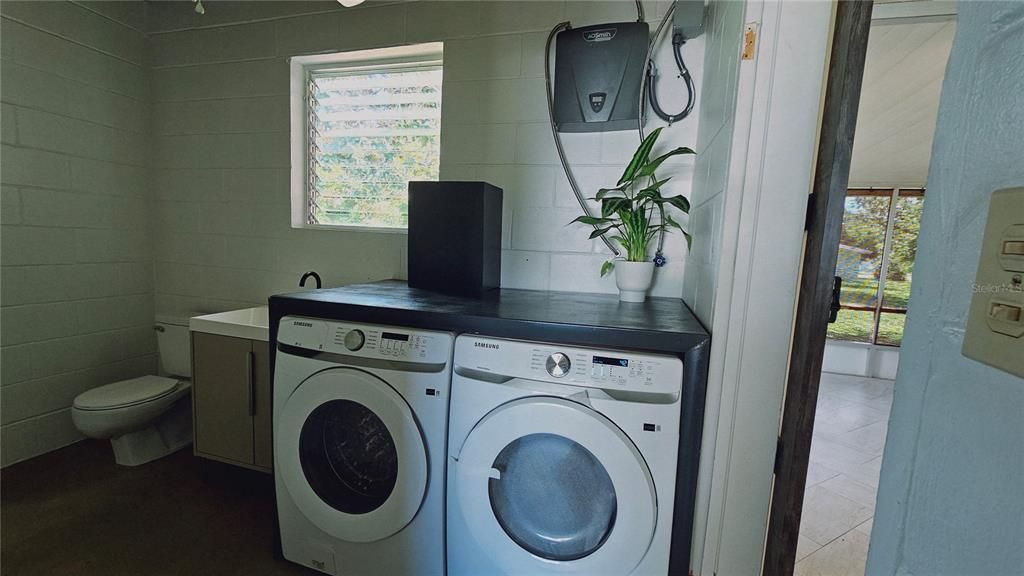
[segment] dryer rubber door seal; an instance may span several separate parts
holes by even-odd
[[[655,485],[647,464],[629,437],[607,418],[587,406],[562,398],[535,396],[512,401],[495,408],[477,423],[467,436],[456,460],[453,482],[457,501],[449,504],[458,507],[478,547],[493,559],[498,569],[512,573],[538,573],[555,571],[560,574],[629,574],[643,559],[653,539],[658,512]],[[554,485],[562,482],[557,476],[597,479],[591,483],[594,487],[605,486],[602,474],[606,474],[613,490],[614,516],[608,532],[595,539],[594,534],[578,536],[579,553],[574,555],[554,538],[539,532],[534,536],[519,537],[512,531],[524,526],[544,524],[545,509],[528,510],[523,502],[509,505],[537,518],[517,523],[517,528],[500,518],[502,505],[496,502],[495,484],[501,481],[509,447],[541,435],[560,439],[568,458],[581,464],[580,474],[556,465],[537,465],[539,475],[549,470],[553,476],[537,480]],[[558,488],[584,492],[588,486],[567,484]],[[583,472],[582,468],[594,468],[594,461],[603,472]],[[607,503],[600,503],[598,510],[607,510]],[[607,501],[608,494],[593,495]],[[551,443],[545,438],[535,446]]]
[[[301,383],[287,400],[275,424],[275,451],[276,469],[294,503],[309,520],[323,531],[340,540],[355,542],[371,542],[394,535],[412,521],[424,500],[429,475],[426,451],[422,433],[411,409],[403,397],[382,379],[355,368],[332,368],[314,374]]]

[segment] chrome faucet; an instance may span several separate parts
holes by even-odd
[[[316,282],[316,288],[319,289],[322,287],[321,277],[314,271],[309,271],[302,275],[299,283],[299,287],[305,287],[305,284],[308,278],[313,277]]]

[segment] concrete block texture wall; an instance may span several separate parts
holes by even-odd
[[[914,276],[914,281],[883,462],[867,570],[867,574],[1024,574],[1024,450],[1024,380],[960,355],[991,193],[998,188],[1024,185],[1024,169],[1020,144],[1024,126],[1024,3],[994,2],[959,2],[957,30],[942,90]]]
[[[8,1],[2,2],[2,313],[2,383],[3,465],[77,441],[68,410],[75,395],[90,387],[156,370],[155,340],[151,325],[156,315],[182,316],[264,304],[270,294],[295,290],[301,273],[316,269],[330,286],[406,276],[405,234],[291,228],[288,57],[437,41],[445,43],[441,179],[481,179],[505,189],[502,283],[504,287],[615,293],[614,278],[598,276],[601,263],[612,256],[599,241],[590,241],[588,227],[568,224],[580,211],[558,162],[547,121],[543,74],[543,46],[550,28],[566,19],[576,26],[637,19],[631,0],[443,1],[372,1],[348,10],[333,1],[207,1],[205,15],[195,14],[191,2]],[[564,135],[566,149],[585,194],[615,183],[640,140],[636,131]],[[684,266],[691,259],[681,234],[666,238],[668,265],[657,272],[654,295],[682,297]],[[682,108],[686,97],[666,40],[658,54],[661,102],[671,112]],[[697,143],[698,120],[706,117],[699,100],[691,117],[665,130],[658,150]],[[696,159],[677,156],[658,175],[674,177],[666,192],[690,195]],[[701,93],[705,79],[704,36],[687,42],[684,55]],[[670,4],[661,0],[643,2],[652,31]],[[695,228],[694,252],[707,261],[712,237]],[[648,129],[664,124],[652,117]]]
[[[712,325],[719,264],[719,248],[722,237],[723,204],[733,131],[738,77],[739,47],[743,32],[744,2],[712,2],[709,7],[706,23],[708,40],[702,76],[698,76],[702,87],[702,98],[706,103],[699,111],[699,129],[696,141],[697,152],[692,189],[690,221],[691,233],[700,241],[694,243],[693,251],[689,256],[683,287],[683,298],[707,327]]]
[[[627,1],[574,1],[370,3],[346,10],[331,2],[270,2],[212,3],[204,16],[196,16],[176,3],[154,3],[150,7],[154,96],[156,307],[160,312],[187,313],[261,303],[271,293],[294,290],[300,273],[315,268],[328,286],[405,276],[405,235],[291,228],[288,183],[288,57],[433,41],[444,41],[441,179],[482,179],[504,188],[503,287],[615,293],[614,279],[599,277],[600,264],[611,255],[582,225],[566,226],[580,212],[558,162],[547,121],[543,74],[543,50],[547,32],[558,22],[569,19],[574,26],[636,19],[635,4]],[[580,182],[589,196],[615,182],[639,141],[637,132],[565,135],[565,145]],[[686,249],[678,234],[665,242],[670,264],[659,272],[654,294],[680,297]],[[666,131],[662,147],[695,143],[697,113]],[[672,191],[689,194],[693,158],[683,158],[665,167],[674,177]],[[665,73],[662,96],[669,107],[681,101],[682,82]],[[703,39],[688,43],[686,56],[699,79],[703,58]],[[667,3],[647,3],[648,21],[663,15]],[[673,70],[670,52],[662,50],[663,70]]]
[[[2,282],[0,293],[0,452],[3,466],[81,439],[71,422],[69,409],[76,394],[104,383],[155,371],[152,245],[147,167],[148,75],[144,13],[141,2],[4,2],[0,6],[2,141],[0,180],[2,187],[0,255]]]

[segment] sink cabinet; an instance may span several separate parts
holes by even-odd
[[[270,385],[269,350],[267,342],[192,331],[194,452],[198,456],[265,471],[272,470],[272,432],[271,421],[272,405]]]

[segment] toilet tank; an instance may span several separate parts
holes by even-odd
[[[158,317],[156,323],[158,352],[162,371],[168,375],[183,378],[192,378],[190,346],[190,335],[187,318]]]

